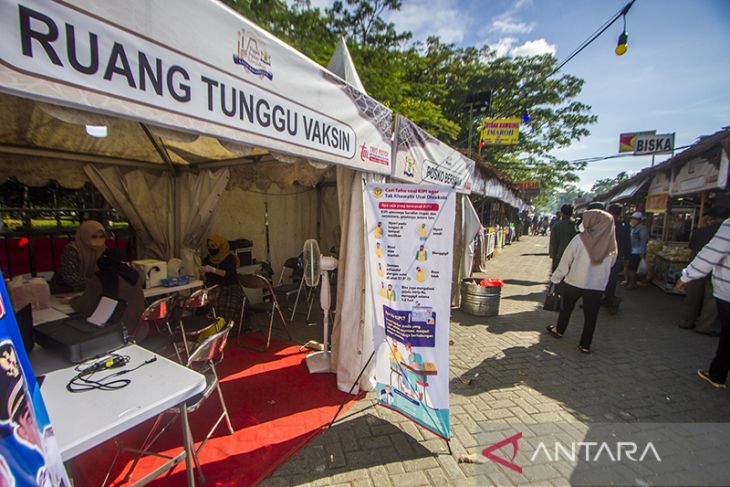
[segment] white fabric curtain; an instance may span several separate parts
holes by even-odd
[[[460,280],[471,276],[472,269],[474,261],[476,248],[476,238],[482,231],[482,227],[477,213],[469,197],[463,196],[463,209],[462,213],[463,223],[463,232],[464,236],[462,244],[464,245],[462,265],[460,271]]]
[[[284,262],[291,257],[297,257],[302,251],[304,242],[308,239],[316,239],[317,213],[317,188],[306,188],[295,186],[283,190],[276,187],[269,188],[266,197],[269,228],[269,237],[270,263],[275,273],[274,282],[278,282],[279,275],[282,271]],[[320,244],[322,254],[329,255],[329,249]]]
[[[372,303],[369,279],[366,270],[365,233],[363,205],[362,182],[364,177],[366,182],[384,182],[384,177],[366,174],[341,167],[337,167],[337,185],[342,233],[340,248],[338,269],[337,312],[332,333],[332,363],[337,375],[337,385],[340,390],[348,392],[355,383],[354,394],[361,390],[368,391],[374,388],[374,360],[363,374],[359,382],[355,384],[358,375],[365,366],[373,350],[372,306],[365,303]]]
[[[175,250],[176,256],[182,255],[183,249],[195,250],[200,248],[211,233],[211,228],[213,224],[213,215],[229,180],[230,174],[228,169],[222,169],[215,171],[202,171],[198,173],[184,173],[175,178],[177,195],[176,208],[178,220],[176,224],[178,244]]]
[[[174,221],[170,216],[174,214],[173,196],[174,180],[170,173],[137,169],[129,171],[124,171],[117,167],[98,167],[91,165],[85,165],[84,170],[92,183],[100,192],[107,202],[125,217],[135,230],[137,237],[137,253],[140,258],[151,258],[168,260],[173,257]]]

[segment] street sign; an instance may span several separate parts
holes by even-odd
[[[523,181],[518,183],[518,187],[522,192],[525,196],[529,197],[538,196],[540,193],[541,186],[540,185],[540,181]]]
[[[655,135],[657,131],[641,131],[639,132],[624,133],[620,134],[620,138],[619,153],[628,152],[635,152],[636,148],[636,141],[638,137],[650,135]]]
[[[520,120],[519,118],[499,119],[489,118],[485,119],[483,129],[481,135],[481,140],[487,145],[510,145],[518,143]]]
[[[674,138],[675,134],[670,134],[643,135],[636,138],[636,147],[633,155],[661,154],[672,153],[674,148]]]

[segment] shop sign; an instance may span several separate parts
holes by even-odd
[[[518,183],[518,187],[522,192],[525,196],[530,197],[539,196],[541,189],[540,181],[523,181]]]
[[[649,194],[646,200],[645,211],[649,213],[663,213],[667,211],[669,197],[669,193],[656,193],[654,194]]]
[[[683,165],[675,175],[672,183],[671,190],[672,195],[678,195],[696,193],[717,188],[725,188],[727,183],[728,175],[728,156],[722,149],[719,163],[714,163],[702,158],[696,158],[692,159]]]
[[[510,145],[517,144],[519,135],[519,128],[521,120],[517,118],[500,119],[488,118],[484,122],[481,134],[481,141],[488,145]]]
[[[633,155],[663,154],[672,153],[674,149],[674,143],[675,133],[670,134],[666,134],[646,135],[638,136],[635,141],[636,147]]]
[[[630,152],[635,152],[636,148],[636,141],[638,137],[644,136],[655,135],[657,131],[642,131],[638,132],[623,133],[620,135],[619,153]]]

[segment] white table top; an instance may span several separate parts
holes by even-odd
[[[131,369],[155,356],[157,360],[119,378],[131,379],[131,383],[122,389],[109,391],[92,390],[78,393],[67,392],[66,385],[77,373],[73,365],[47,373],[41,385],[41,393],[59,444],[62,459],[66,461],[192,397],[204,390],[206,383],[203,375],[136,345],[128,345],[116,352],[130,357],[129,363],[124,367],[96,374],[100,377],[118,371]],[[48,369],[48,356],[34,353],[29,357],[37,376],[43,368]]]
[[[171,294],[179,291],[201,287],[204,285],[203,280],[192,280],[187,284],[170,287],[159,286],[148,288],[143,290],[143,293],[146,298],[158,296],[167,294]]]
[[[183,285],[170,287],[157,286],[151,288],[143,289],[143,294],[145,298],[153,297],[175,293],[180,291],[202,287],[204,284],[202,280],[192,280],[188,283]],[[80,296],[82,293],[79,292],[75,293],[70,293],[51,295],[49,304],[51,308],[61,313],[68,315],[73,314],[74,311],[70,304],[70,299],[76,296]],[[53,321],[48,319],[44,321],[36,321],[36,315],[37,311],[34,311],[34,323],[37,324],[47,321]],[[43,313],[41,313],[40,318],[44,318]],[[50,317],[51,312],[47,312]],[[39,310],[43,312],[48,310]]]
[[[52,307],[48,307],[50,308],[39,310],[32,310],[33,322],[34,326],[49,322],[55,321],[67,318],[69,315]]]

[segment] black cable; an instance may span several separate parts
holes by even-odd
[[[624,153],[607,156],[600,156],[578,159],[567,161],[573,163],[578,163],[587,162],[585,163],[597,162],[610,159],[626,157],[633,157],[636,155],[634,153],[630,153],[626,152],[628,153]],[[692,144],[683,146],[677,147],[672,150],[676,151],[682,149],[688,148],[692,146]],[[657,153],[648,153],[639,155],[643,156],[655,155]]]
[[[66,386],[68,391],[72,393],[76,393],[91,390],[99,390],[108,391],[122,389],[131,383],[131,379],[114,379],[117,377],[127,374],[140,368],[157,360],[156,355],[133,368],[112,373],[98,379],[90,378],[95,374],[104,371],[125,366],[129,361],[131,357],[114,354],[112,355],[89,366],[81,369],[77,365],[78,374],[72,378]]]

